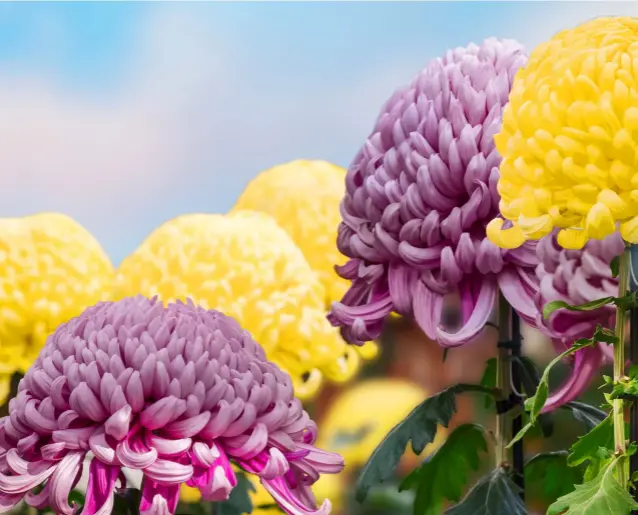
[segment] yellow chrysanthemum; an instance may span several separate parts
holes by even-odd
[[[333,301],[340,301],[349,287],[349,282],[339,277],[333,266],[346,264],[347,258],[340,253],[336,246],[337,229],[341,220],[339,205],[345,194],[346,169],[321,160],[296,160],[291,162],[273,167],[261,173],[250,182],[239,198],[232,211],[252,210],[270,214],[290,236],[303,253],[313,270],[317,273],[326,293],[326,311],[330,308]],[[351,348],[349,352],[357,352],[365,359],[371,359],[377,356],[379,346],[374,342],[369,342],[364,346]]]
[[[347,470],[363,466],[374,450],[381,442],[388,432],[402,420],[420,403],[427,398],[427,393],[420,387],[404,380],[390,379],[374,379],[363,381],[351,387],[338,397],[320,424],[321,429],[317,443],[320,447],[341,454],[345,461]],[[442,444],[446,437],[445,429],[439,428],[434,442],[426,447],[422,456],[423,458]]]
[[[503,230],[503,219],[492,220],[487,229],[489,239],[502,248],[515,248],[527,240],[540,238],[550,233],[554,227],[561,228],[558,241],[564,248],[581,249],[589,238],[602,239],[615,231],[619,222],[621,236],[630,243],[638,243],[638,100],[638,19],[627,17],[602,17],[561,32],[533,51],[527,65],[516,74],[508,105],[504,112],[501,132],[495,138],[497,149],[503,157],[498,188],[501,198],[501,214],[514,225]]]
[[[65,215],[54,213],[44,213],[22,218],[0,220],[0,327],[0,402],[4,402],[9,391],[9,380],[14,372],[24,372],[36,357],[49,335],[60,324],[79,314],[87,307],[108,298],[114,274],[113,266],[100,245],[84,228]]]
[[[199,214],[180,216],[160,226],[121,264],[117,274],[114,294],[116,299],[135,294],[157,295],[166,302],[190,297],[196,303],[210,309],[217,309],[237,319],[264,348],[269,358],[291,374],[298,397],[307,399],[316,393],[323,375],[332,380],[348,380],[359,367],[355,357],[344,358],[347,346],[325,318],[324,290],[302,253],[286,233],[269,215],[242,210],[229,215]]]

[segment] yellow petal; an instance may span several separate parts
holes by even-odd
[[[559,231],[557,238],[557,243],[565,249],[579,250],[582,249],[588,240],[588,237],[586,231],[579,229],[570,228]]]
[[[550,233],[553,228],[553,220],[551,216],[547,214],[534,217],[525,217],[523,216],[519,217],[518,224],[527,239],[537,240]]]
[[[638,243],[638,216],[636,216],[620,224],[620,233],[623,239],[627,242],[633,244]]]
[[[614,191],[609,189],[603,189],[598,196],[598,202],[599,202],[607,206],[610,210],[613,217],[617,219],[625,217],[629,209],[629,207],[625,201]]]
[[[504,219],[496,218],[489,223],[486,228],[486,234],[489,240],[497,246],[506,249],[512,249],[520,247],[526,240],[525,236],[519,226],[515,224],[511,228],[502,230]]]
[[[585,230],[590,238],[598,239],[601,240],[614,233],[616,229],[615,220],[608,206],[601,203],[595,203],[592,207],[587,215],[585,222]]]

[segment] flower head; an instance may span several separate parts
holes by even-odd
[[[638,77],[635,73],[635,62],[638,57],[638,19],[626,17],[603,17],[561,32],[532,52],[528,64],[517,74],[503,119],[502,131],[494,138],[503,159],[498,190],[502,198],[500,209],[504,218],[514,225],[502,231],[503,220],[498,218],[491,222],[487,232],[492,242],[503,248],[515,248],[525,241],[549,234],[554,227],[559,228],[558,242],[563,248],[580,249],[591,238],[602,239],[616,231],[619,222],[621,236],[628,242],[638,243],[638,155],[636,142],[638,135]]]
[[[291,162],[273,167],[261,173],[250,182],[239,198],[232,211],[251,210],[267,213],[272,216],[280,227],[284,229],[303,253],[312,269],[317,273],[326,293],[326,309],[330,308],[332,302],[340,300],[347,291],[348,282],[336,273],[335,264],[340,266],[345,264],[346,259],[339,251],[336,244],[337,228],[340,221],[340,213],[339,206],[345,192],[345,169],[322,160],[296,160]],[[376,356],[378,349],[373,343],[355,349],[364,357],[368,359]]]
[[[241,194],[233,210],[252,210],[266,213],[272,216],[279,226],[283,228],[302,251],[311,267],[317,272],[326,293],[326,306],[329,307],[332,301],[340,299],[347,290],[348,283],[337,275],[334,269],[335,264],[343,265],[346,259],[339,252],[336,245],[337,229],[340,220],[339,205],[345,192],[345,169],[327,162],[318,160],[296,160],[269,169],[256,176]]]
[[[356,354],[348,353],[345,343],[325,319],[324,290],[302,253],[285,231],[278,226],[272,217],[262,213],[243,211],[225,215],[202,214],[181,216],[160,226],[130,255],[124,260],[118,270],[115,285],[115,299],[140,294],[151,297],[157,295],[165,302],[189,298],[201,306],[220,310],[238,320],[263,346],[270,360],[274,361],[293,377],[296,395],[305,399],[316,394],[323,376],[335,380],[349,380],[359,367]]]
[[[536,326],[548,336],[552,338],[558,352],[562,353],[570,347],[576,339],[591,338],[597,325],[612,329],[615,322],[615,310],[613,306],[607,305],[592,311],[581,312],[560,309],[551,314],[547,320],[542,317],[543,307],[550,302],[560,300],[572,305],[577,305],[597,300],[606,296],[618,296],[618,280],[612,277],[610,262],[624,251],[624,244],[619,234],[615,233],[601,241],[590,239],[582,250],[563,250],[557,242],[557,229],[551,234],[544,237],[538,242],[537,251],[540,262],[535,272],[540,283],[540,290],[536,300],[538,311]],[[593,347],[588,347],[576,352],[571,376],[557,391],[550,395],[544,407],[545,412],[551,410],[578,397],[589,385],[601,366],[606,356],[610,358],[614,350],[602,342]]]
[[[22,218],[0,220],[0,253],[2,265],[0,271],[0,361],[0,402],[4,402],[8,393],[8,385],[13,372],[24,372],[37,356],[47,338],[59,324],[67,321],[80,313],[87,307],[108,298],[114,275],[114,269],[108,257],[96,239],[76,222],[67,216],[56,213],[44,213]]]
[[[182,302],[164,306],[160,301],[137,297],[95,305],[57,329],[21,381],[18,396],[10,401],[11,416],[0,419],[0,506],[6,510],[24,498],[29,505],[40,508],[48,505],[58,515],[71,515],[76,508],[68,503],[68,496],[81,474],[86,453],[93,452],[83,515],[111,513],[115,485],[122,482],[122,467],[143,471],[141,512],[151,515],[174,514],[181,484],[198,487],[206,500],[226,500],[237,481],[230,460],[249,472],[259,475],[263,485],[288,515],[329,514],[329,501],[316,510],[308,487],[323,473],[336,473],[344,466],[341,457],[315,449],[316,427],[295,397],[290,377],[266,359],[263,350],[233,318]]]
[[[397,91],[385,105],[370,136],[355,158],[346,175],[347,192],[342,204],[343,220],[339,228],[338,247],[351,260],[338,271],[353,284],[341,302],[332,306],[331,321],[344,328],[343,333],[349,341],[359,344],[378,336],[385,316],[392,312],[414,317],[426,334],[447,346],[461,345],[478,335],[491,313],[499,286],[513,307],[528,321],[534,314],[531,279],[536,261],[533,245],[510,252],[502,251],[486,239],[485,226],[497,213],[499,198],[496,189],[501,159],[494,146],[493,135],[498,131],[513,77],[526,60],[523,48],[512,40],[487,39],[481,46],[473,45],[448,51],[443,58],[434,60],[405,87]],[[439,327],[444,296],[457,290],[462,297],[463,326],[455,335]]]

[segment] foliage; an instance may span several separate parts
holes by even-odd
[[[569,467],[567,457],[569,452],[562,450],[560,451],[547,452],[537,454],[526,462],[525,471],[526,481],[532,483],[541,484],[543,493],[546,499],[554,500],[571,492],[574,490],[574,485],[580,483],[583,478],[583,474],[582,467]]]
[[[606,412],[594,406],[581,402],[573,401],[560,406],[560,409],[569,410],[574,418],[581,423],[590,431],[604,420],[607,416]]]
[[[598,342],[611,343],[616,343],[616,337],[606,329],[598,324],[592,338],[578,340],[568,349],[552,360],[545,369],[541,377],[536,393],[525,401],[525,408],[529,415],[529,419],[527,423],[508,445],[510,447],[524,436],[533,426],[536,422],[547,400],[549,393],[549,374],[552,368],[566,357],[586,347],[594,345]]]
[[[438,424],[446,428],[456,410],[456,395],[466,392],[482,392],[494,395],[494,390],[478,385],[459,384],[448,388],[429,398],[420,404],[402,421],[392,429],[373,453],[364,468],[358,480],[356,488],[356,499],[361,503],[366,497],[368,492],[373,485],[384,481],[391,477],[409,442],[413,450],[419,456],[426,446],[434,440]]]
[[[414,489],[416,493],[414,504],[414,515],[439,515],[442,511],[444,500],[448,500],[458,502],[461,498],[470,473],[479,469],[480,463],[480,452],[487,452],[487,443],[485,437],[485,430],[482,426],[474,424],[466,424],[458,427],[450,434],[443,445],[430,458],[425,461],[408,476],[401,485],[401,490]]]
[[[621,455],[609,461],[602,467],[597,475],[590,480],[580,485],[576,485],[574,491],[561,497],[549,507],[547,515],[557,515],[565,513],[569,515],[597,515],[602,514],[629,515],[632,510],[638,509],[638,504],[632,497],[625,488],[620,485],[614,476],[614,472],[618,463],[624,464],[627,459],[627,455]]]
[[[543,317],[548,318],[551,314],[559,309],[566,309],[570,311],[576,311],[580,312],[589,311],[593,311],[610,304],[621,308],[628,309],[638,306],[638,296],[636,291],[620,297],[616,297],[610,296],[599,299],[578,305],[573,305],[561,300],[552,301],[546,304],[543,308]]]
[[[527,515],[527,510],[520,496],[520,488],[513,482],[505,468],[499,467],[477,482],[460,503],[446,511],[445,515],[493,515],[497,514],[518,515]]]

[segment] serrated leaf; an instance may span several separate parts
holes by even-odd
[[[561,409],[570,410],[574,418],[581,423],[590,431],[604,420],[608,414],[604,411],[594,406],[581,402],[573,401],[560,406]]]
[[[600,515],[604,514],[615,515],[629,515],[634,510],[638,508],[638,504],[624,487],[620,485],[614,476],[614,472],[617,464],[623,464],[627,457],[623,455],[612,460],[601,469],[598,475],[591,480],[580,485],[576,485],[574,491],[560,498],[548,508],[547,515],[557,515],[561,514],[574,515]]]
[[[520,489],[512,480],[504,469],[499,467],[486,476],[479,480],[460,503],[446,511],[444,515],[527,515],[527,510],[520,496]]]
[[[356,499],[363,503],[371,487],[386,480],[393,475],[395,469],[409,442],[415,454],[419,455],[428,444],[434,441],[438,425],[447,427],[453,414],[456,410],[456,395],[465,392],[480,392],[494,395],[494,391],[479,385],[470,385],[460,384],[448,388],[427,399],[410,412],[407,417],[393,428],[375,450],[364,467],[356,485]]]
[[[253,507],[250,493],[256,489],[244,474],[237,474],[237,484],[233,489],[228,500],[221,502],[213,503],[215,515],[240,515],[252,513]]]
[[[529,418],[527,423],[508,444],[508,448],[521,439],[535,424],[547,400],[549,393],[549,374],[552,368],[566,357],[588,346],[594,345],[597,342],[593,338],[589,340],[578,340],[568,349],[559,355],[550,362],[545,369],[540,379],[538,387],[534,395],[526,400],[525,404],[525,408],[528,413]]]
[[[526,483],[541,483],[543,486],[543,492],[547,499],[552,501],[573,491],[575,484],[582,482],[583,478],[582,468],[573,468],[567,465],[567,461],[568,451],[559,451],[540,453],[528,460],[525,466]]]
[[[581,464],[587,461],[595,459],[600,448],[606,448],[613,447],[614,435],[613,419],[610,414],[599,424],[586,434],[578,438],[576,442],[572,445],[567,461],[568,465],[573,467]]]
[[[414,502],[414,515],[440,515],[444,500],[459,502],[470,473],[479,469],[480,465],[480,452],[487,452],[487,445],[484,428],[476,424],[465,424],[456,428],[431,458],[420,466],[414,480],[416,488],[416,494]]]

